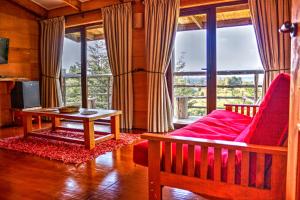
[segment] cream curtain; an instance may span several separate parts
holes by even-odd
[[[41,89],[41,102],[43,107],[56,107],[62,105],[62,96],[59,78],[60,76],[62,61],[63,46],[65,29],[65,22],[64,17],[58,17],[60,18],[55,18],[41,21],[41,39],[40,43],[41,49],[40,47],[41,55],[41,72],[42,76]]]
[[[167,132],[173,129],[173,111],[172,106],[168,92],[167,84],[165,75],[171,59],[176,33],[179,14],[180,0],[145,0],[145,18],[146,40],[146,57],[148,73],[148,132]]]
[[[112,109],[122,110],[121,127],[123,129],[132,129],[133,117],[133,96],[132,73],[132,8],[131,3],[125,3],[111,6],[102,9],[103,18],[104,22],[104,28],[106,43],[111,70],[114,78],[113,81]]]
[[[291,20],[291,0],[249,0],[249,4],[251,12],[252,20],[254,26],[259,52],[263,66],[265,71],[263,93],[267,90],[271,82],[275,77],[278,74],[282,72],[290,72],[290,61],[291,43],[289,34],[280,34],[278,30],[283,23]]]

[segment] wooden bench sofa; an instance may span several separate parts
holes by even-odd
[[[287,149],[285,145],[287,134],[289,107],[289,89],[290,77],[286,74],[280,74],[272,83],[260,106],[250,105],[226,105],[226,110],[217,110],[193,123],[168,135],[154,134],[145,134],[141,137],[146,140],[134,146],[134,162],[141,165],[148,166],[149,200],[162,198],[162,187],[167,186],[184,189],[208,196],[229,199],[273,199],[279,200],[285,198],[286,165],[287,159]]]

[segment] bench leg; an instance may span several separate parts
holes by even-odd
[[[52,128],[53,132],[55,130],[57,129],[55,128],[60,126],[60,118],[54,117],[51,118],[52,122]]]
[[[84,136],[85,148],[90,150],[95,148],[95,144],[94,129],[94,121],[84,120],[83,124],[84,126]]]
[[[115,115],[117,116],[112,116],[111,119],[111,134],[114,134],[116,140],[118,140],[120,137],[120,115]]]
[[[29,132],[32,132],[32,115],[24,114],[23,115],[23,125],[24,133],[24,137],[26,137]]]

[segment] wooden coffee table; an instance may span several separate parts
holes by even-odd
[[[81,144],[84,144],[87,149],[93,149],[96,143],[111,139],[115,139],[118,140],[120,136],[120,116],[122,113],[121,111],[113,110],[91,109],[87,109],[90,111],[96,111],[98,114],[84,115],[80,113],[85,110],[81,108],[80,112],[71,114],[59,113],[58,111],[47,109],[38,109],[34,110],[29,110],[23,111],[23,117],[24,137],[31,136],[52,139]],[[61,118],[65,119],[78,120],[83,122],[84,140],[80,139],[44,134],[40,131],[43,129],[37,129],[33,130],[32,125],[32,116],[43,116],[51,118],[52,122],[52,130],[60,129],[69,130],[75,130],[72,128],[64,127],[60,125]],[[95,138],[94,122],[99,119],[105,118],[110,117],[111,132],[104,135],[103,134],[99,137]]]

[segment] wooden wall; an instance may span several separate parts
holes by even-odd
[[[300,30],[299,32],[300,24],[300,0],[292,0],[292,22],[297,24],[298,28],[298,32],[296,36],[292,38],[292,50],[291,55],[292,59],[291,68],[291,78],[290,101],[289,129],[288,146],[288,156],[287,175],[286,195],[286,199],[300,200],[300,100],[299,102],[300,96]]]
[[[148,103],[147,75],[145,72],[138,72],[134,74],[133,78],[134,102],[134,120],[133,124],[134,128],[147,129],[147,107]],[[143,28],[137,29],[133,29],[133,68],[136,69],[141,69],[141,68],[146,70],[145,44],[145,29],[143,25]],[[144,13],[144,6],[141,2],[134,4],[134,13]]]
[[[12,3],[8,0],[0,0],[0,37],[9,38],[9,63],[0,65],[0,75],[10,76],[15,77],[22,77],[27,78],[33,80],[39,80],[39,27],[38,22],[35,16],[22,8]],[[10,94],[9,87],[8,83],[4,82],[0,82],[0,126],[6,125],[11,122],[10,99]]]

